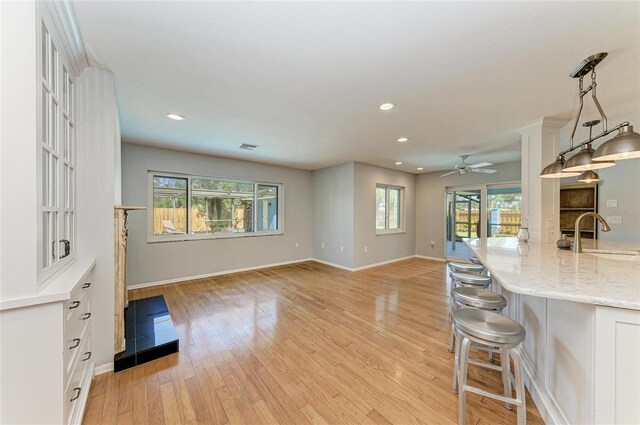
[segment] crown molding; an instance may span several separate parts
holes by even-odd
[[[59,32],[64,44],[75,72],[78,75],[89,66],[88,58],[84,46],[80,31],[78,27],[70,0],[64,0],[62,1],[45,1],[48,7],[55,24],[58,28]]]

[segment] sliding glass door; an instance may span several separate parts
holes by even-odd
[[[446,187],[445,214],[445,254],[448,260],[468,259],[472,254],[470,250],[462,240],[465,238],[507,237],[516,236],[521,223],[521,208],[522,200],[520,182],[501,184]]]
[[[447,199],[446,204],[447,208],[446,217],[446,256],[449,258],[468,258],[471,254],[471,250],[463,243],[463,238],[472,238],[481,237],[483,227],[481,223],[483,213],[482,202],[482,188],[456,188],[446,192]]]
[[[518,185],[495,185],[487,187],[487,203],[488,237],[508,237],[517,235],[521,222],[521,208],[522,204],[521,187]]]

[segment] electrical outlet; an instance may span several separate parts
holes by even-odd
[[[609,208],[617,208],[618,206],[618,201],[616,200],[607,200],[606,202],[606,206]]]
[[[364,249],[365,254],[367,251],[368,253],[368,248],[365,244]]]
[[[622,224],[622,217],[620,216],[608,216],[607,218],[606,216],[606,221],[610,224]]]
[[[295,245],[296,248],[300,247],[299,246],[299,242],[296,242]]]
[[[343,252],[344,250],[343,246],[340,246],[339,250],[341,251],[339,252]]]
[[[321,244],[321,248],[323,248],[324,250],[325,246],[324,242],[322,243]]]

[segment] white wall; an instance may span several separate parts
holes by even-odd
[[[598,238],[602,240],[624,241],[640,243],[640,158],[618,161],[614,167],[596,170],[601,179],[599,183],[599,206],[598,211],[606,218],[610,216],[618,216],[622,218],[622,224],[613,224],[611,232],[598,232]],[[634,131],[640,133],[640,106],[634,104],[628,110],[608,119],[610,128],[624,121],[629,121],[634,127]],[[561,149],[569,148],[569,141],[572,128],[572,121],[561,130]],[[579,125],[574,139],[576,144],[589,138],[588,129]],[[608,136],[594,143],[594,150],[605,141],[617,135],[617,131]],[[577,177],[561,179],[561,184],[577,184]],[[606,206],[606,200],[618,200],[618,208],[610,208]],[[594,113],[581,117],[581,123],[598,117]],[[600,133],[602,128],[601,125],[594,127],[594,134]]]
[[[35,47],[36,43],[36,2],[0,2],[1,19],[0,24],[0,58],[2,65],[0,76],[0,212],[2,218],[0,225],[0,252],[0,298],[7,299],[37,294],[37,202],[37,130],[36,113],[37,74]],[[16,226],[20,226],[20,231],[15,231]]]
[[[113,361],[114,305],[114,203],[119,179],[119,158],[117,154],[120,148],[120,137],[114,77],[110,72],[94,68],[86,68],[76,80],[78,97],[77,110],[77,153],[78,157],[77,180],[77,230],[79,259],[95,257],[96,263],[92,277],[92,332],[93,356],[97,365],[102,365]]]
[[[355,164],[352,162],[319,170],[313,171],[313,205],[314,213],[313,220],[309,224],[313,229],[313,257],[317,259],[348,267],[353,267],[354,219],[354,180]]]
[[[217,272],[311,258],[312,224],[313,220],[312,175],[309,171],[168,150],[129,144],[122,145],[122,200],[125,205],[147,206],[147,174],[149,170],[284,183],[284,235],[240,237],[227,239],[215,239],[153,243],[147,243],[147,212],[130,212],[129,219],[128,285],[133,285],[210,274]]]
[[[415,230],[416,206],[415,198],[416,176],[412,174],[359,163],[355,163],[355,186],[354,190],[355,208],[354,260],[353,267],[359,267],[371,264],[414,255],[416,234]],[[376,235],[376,205],[375,192],[376,184],[385,184],[404,187],[404,220],[405,224],[403,233],[393,234]],[[363,251],[366,245],[367,252]]]
[[[444,243],[446,226],[445,221],[445,187],[451,186],[481,184],[520,181],[521,171],[521,165],[520,161],[497,164],[490,167],[499,171],[493,174],[468,174],[462,175],[456,174],[445,177],[440,177],[444,172],[438,172],[422,174],[417,177],[416,192],[416,254],[436,258],[445,258]],[[430,241],[435,241],[435,247],[430,246]]]

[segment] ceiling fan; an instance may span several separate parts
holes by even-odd
[[[440,176],[440,177],[444,177],[456,173],[461,174],[465,174],[469,172],[485,173],[490,174],[494,173],[498,170],[490,169],[482,169],[482,167],[490,166],[494,164],[487,162],[483,162],[475,164],[470,164],[465,160],[471,155],[460,155],[462,162],[456,165],[454,169]]]

